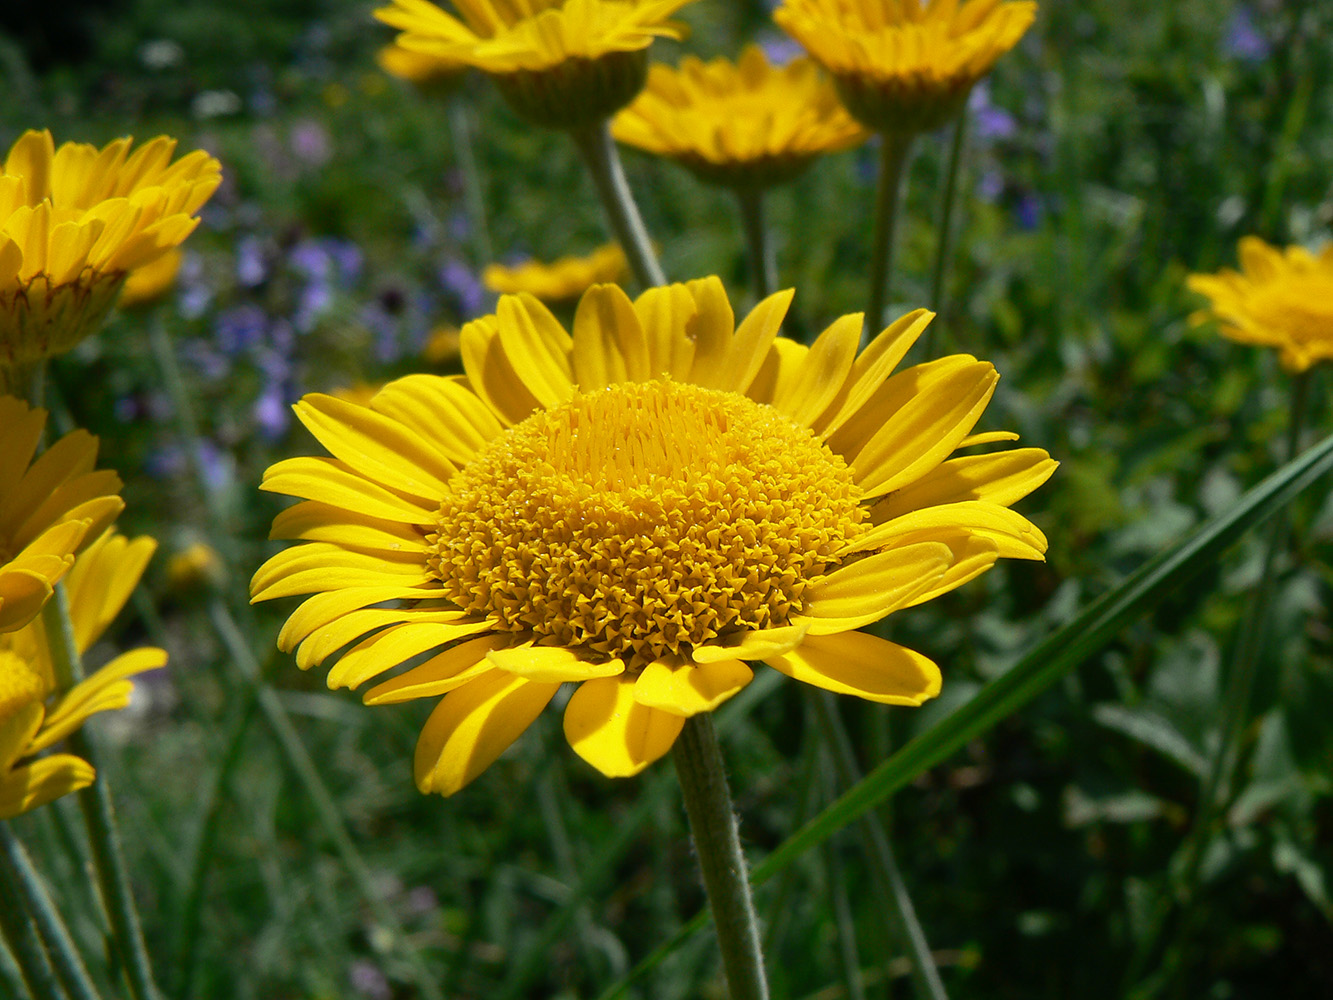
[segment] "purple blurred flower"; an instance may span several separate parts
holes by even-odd
[[[227,355],[233,356],[253,348],[263,341],[269,324],[267,315],[258,305],[246,303],[225,311],[218,316],[215,327],[215,341],[218,348]]]
[[[322,124],[312,119],[304,119],[294,124],[289,135],[289,146],[295,157],[306,165],[312,167],[322,167],[332,156],[333,151],[330,135]]]
[[[989,169],[982,172],[978,179],[976,188],[978,197],[989,203],[995,203],[1004,192],[1005,182],[1003,175],[997,169]]]
[[[992,104],[988,87],[983,82],[972,91],[969,100],[969,109],[973,117],[975,136],[983,142],[991,142],[1012,139],[1017,134],[1017,124],[1012,114],[1007,111]]]
[[[1265,60],[1271,53],[1271,44],[1257,28],[1249,8],[1244,5],[1238,5],[1234,9],[1225,29],[1221,45],[1224,55],[1245,62],[1257,62]]]
[[[203,485],[211,491],[222,491],[228,487],[233,477],[233,465],[232,456],[220,449],[213,441],[202,439],[197,442],[196,453]]]
[[[245,236],[237,244],[237,255],[236,274],[238,282],[244,287],[251,288],[262,284],[268,276],[269,266],[262,241],[257,236]]]
[[[805,55],[805,51],[801,45],[789,36],[782,34],[765,32],[759,37],[758,42],[769,62],[775,66],[784,66],[796,59]]]
[[[348,972],[349,981],[354,991],[370,1000],[391,1000],[392,990],[386,976],[372,963],[362,958],[352,962]]]
[[[227,355],[218,351],[213,344],[198,338],[191,338],[181,342],[178,350],[181,361],[195,370],[205,381],[217,381],[227,376],[231,369],[231,361]]]
[[[464,317],[469,318],[479,315],[483,312],[487,295],[474,272],[461,260],[453,259],[443,265],[439,273],[439,279],[445,290],[455,298]]]
[[[1020,229],[1029,231],[1038,228],[1044,213],[1044,207],[1036,192],[1028,191],[1020,195],[1014,207],[1015,222]]]
[[[280,381],[270,381],[255,402],[252,410],[252,414],[262,437],[271,442],[278,440],[284,435],[290,423],[291,415],[287,402],[284,383]]]
[[[297,308],[293,317],[293,324],[300,333],[308,333],[313,330],[319,319],[330,307],[334,300],[333,288],[324,280],[320,279],[307,284],[299,295]]]

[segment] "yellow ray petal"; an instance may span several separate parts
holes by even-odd
[[[752,669],[738,658],[702,664],[674,663],[663,660],[655,661],[644,668],[633,687],[633,699],[640,705],[683,716],[689,716],[712,710],[744,688],[754,678]]]
[[[841,694],[851,694],[879,703],[907,705],[918,705],[938,694],[941,686],[941,674],[936,664],[921,654],[883,639],[859,631],[849,631],[827,636],[812,636],[793,651],[767,660],[769,665],[794,679]]]
[[[943,543],[923,542],[865,558],[840,568],[807,590],[801,615],[792,617],[792,624],[808,624],[810,636],[825,635],[852,629],[876,620],[906,605],[916,596],[930,588],[946,571],[952,558],[952,551]]]
[[[388,384],[373,397],[370,404],[372,409],[396,420],[436,446],[452,462],[461,465],[471,461],[487,443],[503,432],[503,426],[489,407],[473,392],[455,380],[439,376],[419,374],[406,376]]]
[[[692,660],[698,665],[736,659],[745,660],[759,660],[788,651],[804,640],[809,627],[804,625],[793,625],[743,632],[735,636],[730,636],[717,644],[696,646],[691,653]]]
[[[512,637],[501,634],[490,634],[458,644],[440,653],[421,664],[368,690],[362,698],[366,705],[392,704],[427,697],[434,697],[454,690],[484,674],[500,672],[487,658],[487,653],[508,644]]]
[[[652,378],[665,374],[682,381],[687,379],[692,366],[695,348],[694,341],[685,334],[698,310],[697,303],[684,285],[674,284],[667,286],[648,289],[635,300],[634,308],[645,334],[648,357],[648,368]]]
[[[0,776],[0,820],[11,818],[86,787],[95,780],[95,769],[81,758],[68,754],[54,754]]]
[[[296,657],[297,666],[303,670],[320,663],[331,654],[368,633],[392,625],[414,623],[430,623],[446,625],[473,624],[477,631],[489,625],[483,619],[470,619],[459,610],[421,610],[413,608],[372,609],[356,608],[321,626],[316,627],[300,642]]]
[[[501,296],[497,310],[498,340],[513,369],[526,388],[543,407],[551,408],[568,400],[573,395],[573,369],[569,360],[574,342],[544,304],[528,293]]]
[[[773,399],[772,404],[802,426],[812,426],[833,400],[847,379],[854,360],[863,322],[860,313],[842,317],[831,325],[817,338],[791,382]]]
[[[449,622],[423,621],[414,619],[390,626],[362,640],[342,655],[329,671],[326,682],[330,689],[353,688],[418,656],[490,627],[488,622]]]
[[[384,602],[393,601],[436,598],[440,596],[438,590],[392,584],[387,586],[355,586],[326,593],[318,593],[307,599],[294,611],[280,630],[277,640],[278,649],[289,653],[299,643],[318,629],[325,627],[351,612]]]
[[[644,706],[636,702],[633,695],[635,680],[623,675],[584,682],[572,695],[565,711],[563,726],[567,740],[577,754],[607,777],[627,777],[637,774],[669,751],[684,724],[684,717]]]
[[[582,391],[589,392],[626,381],[644,382],[657,374],[650,366],[648,343],[639,315],[623,290],[618,285],[602,284],[591,287],[580,300],[575,316],[573,357],[574,377]]]
[[[276,462],[265,474],[259,489],[305,499],[317,499],[335,506],[364,515],[407,524],[430,524],[439,502],[431,504],[423,500],[415,501],[362,477],[335,458],[298,457]]]
[[[876,522],[893,518],[918,508],[969,500],[979,500],[1009,506],[1026,496],[1045,482],[1059,465],[1043,449],[1025,448],[986,454],[955,458],[944,462],[915,481],[888,495],[871,507],[871,518]]]
[[[624,671],[624,661],[615,658],[601,662],[590,661],[569,648],[553,646],[536,646],[530,641],[517,646],[493,650],[486,655],[492,665],[529,680],[548,682],[576,682],[601,677],[616,676]]]

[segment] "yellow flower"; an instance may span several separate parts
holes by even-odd
[[[397,43],[407,49],[473,66],[489,74],[518,113],[543,126],[576,129],[602,120],[629,102],[644,84],[647,49],[655,37],[683,38],[684,26],[667,18],[692,0],[454,0],[457,17],[424,0],[393,0],[393,5],[376,11],[376,18],[402,31]]]
[[[862,316],[839,318],[810,347],[776,336],[793,293],[764,299],[738,327],[718,278],[650,289],[633,302],[615,285],[596,285],[580,301],[571,336],[532,295],[501,297],[496,314],[468,323],[462,332],[465,379],[415,374],[390,383],[365,408],[317,394],[304,397],[295,411],[333,458],[291,458],[268,469],[262,489],[307,499],[277,516],[271,537],[305,541],[268,559],[251,581],[254,601],[313,593],[287,620],[278,641],[306,669],[344,650],[328,674],[329,687],[354,687],[413,659],[417,664],[365,692],[366,704],[442,696],[418,740],[414,776],[421,791],[452,794],[477,776],[527,727],[565,681],[578,684],[565,710],[564,729],[574,750],[607,776],[633,775],[668,751],[689,715],[714,709],[752,680],[751,660],[822,688],[892,704],[919,704],[939,691],[940,671],[926,656],[856,629],[957,587],[1004,557],[1041,559],[1047,543],[1039,530],[1008,507],[1047,479],[1056,463],[1034,448],[950,457],[959,449],[1017,438],[1008,432],[972,434],[997,382],[992,365],[955,355],[890,374],[933,315],[920,309],[894,323],[857,356]]]
[[[650,67],[646,89],[612,121],[612,134],[618,141],[679,162],[706,181],[730,187],[767,186],[794,178],[821,154],[848,149],[864,141],[868,133],[843,109],[835,90],[811,59],[798,59],[781,68],[772,67],[759,46],[747,46],[736,65],[721,57],[709,63],[687,56],[676,71],[658,63]]]
[[[431,332],[422,352],[423,359],[433,365],[441,366],[451,364],[457,361],[460,351],[460,332],[456,326],[447,323],[436,326]]]
[[[117,493],[122,484],[115,471],[94,469],[98,446],[97,439],[81,429],[64,436],[33,462],[45,423],[46,413],[12,397],[0,396],[0,634],[28,624],[73,564],[76,552],[104,532],[124,507]]]
[[[972,86],[991,69],[996,60],[1016,44],[1035,18],[1036,4],[1025,0],[881,0],[784,0],[773,19],[833,74],[846,107],[868,127],[881,132],[909,134],[938,128],[961,109]]]
[[[386,73],[409,82],[424,92],[442,95],[453,92],[462,82],[468,67],[454,60],[408,49],[394,42],[383,47],[376,53],[376,61]]]
[[[194,541],[173,554],[167,562],[166,573],[168,581],[174,593],[196,589],[205,586],[217,586],[223,581],[224,569],[220,555],[213,547],[202,541]]]
[[[88,144],[66,143],[56,150],[50,132],[28,131],[12,146],[0,175],[0,380],[8,369],[20,369],[69,349],[95,330],[115,302],[128,273],[149,264],[180,244],[198,224],[195,213],[221,181],[218,161],[199,150],[171,163],[176,140],[158,136],[131,153],[132,139],[118,139],[100,150]]]
[[[152,304],[167,294],[174,286],[182,261],[183,254],[178,248],[174,248],[155,260],[130,272],[124,283],[118,303],[119,308],[128,309]]]
[[[92,766],[77,756],[61,753],[30,759],[80,728],[86,719],[97,712],[123,708],[128,702],[133,686],[129,677],[165,665],[166,653],[162,649],[141,648],[119,656],[59,697],[43,624],[40,619],[18,631],[0,635],[0,819],[6,819],[89,785],[95,776]],[[147,536],[131,541],[108,531],[80,555],[66,582],[77,649],[83,654],[101,635],[128,600],[157,544]]]
[[[622,283],[628,275],[628,264],[619,244],[606,244],[584,257],[565,256],[549,264],[533,259],[511,268],[492,263],[483,271],[482,282],[488,290],[503,294],[527,293],[547,303],[569,302],[576,299],[596,283]]]
[[[1333,243],[1326,245],[1317,256],[1299,245],[1279,250],[1256,237],[1244,237],[1238,245],[1242,271],[1227,269],[1212,275],[1194,274],[1187,279],[1188,288],[1210,299],[1210,307],[1189,317],[1194,325],[1216,320],[1223,335],[1238,342],[1279,348],[1282,366],[1293,372],[1305,371],[1315,363],[1333,358]]]

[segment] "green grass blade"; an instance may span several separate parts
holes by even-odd
[[[1197,528],[1183,540],[1150,560],[1120,585],[1091,604],[1081,614],[1037,646],[1010,669],[980,690],[976,696],[924,733],[920,734],[780,845],[752,873],[753,883],[759,885],[838,832],[910,781],[1028,703],[1114,639],[1125,627],[1160,603],[1167,595],[1212,564],[1241,535],[1273,516],[1319,478],[1333,470],[1333,439],[1332,435],[1267,477],[1226,511]],[[614,1000],[708,922],[707,910],[697,914],[641,962],[629,975],[602,994],[601,1000]]]

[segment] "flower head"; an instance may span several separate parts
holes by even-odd
[[[451,59],[408,49],[397,43],[392,43],[381,48],[376,55],[376,62],[386,73],[409,82],[424,93],[445,95],[456,90],[463,80],[468,66]]]
[[[1327,244],[1317,256],[1299,245],[1279,250],[1256,237],[1245,237],[1239,243],[1241,272],[1225,269],[1216,274],[1194,274],[1187,279],[1188,288],[1210,299],[1209,308],[1195,312],[1190,318],[1195,325],[1216,320],[1223,335],[1235,341],[1279,348],[1282,365],[1291,371],[1302,372],[1317,362],[1333,358],[1333,244]]]
[[[306,542],[273,556],[253,577],[254,600],[313,593],[289,618],[278,639],[304,669],[344,650],[328,674],[330,687],[357,686],[413,659],[417,664],[367,690],[364,701],[381,704],[442,695],[418,742],[414,772],[421,791],[451,794],[476,777],[527,727],[565,681],[577,684],[565,710],[564,730],[574,750],[607,776],[634,774],[668,751],[688,716],[714,709],[752,680],[754,660],[813,685],[886,703],[919,704],[939,691],[941,673],[930,659],[858,628],[951,590],[1005,557],[1041,559],[1047,543],[1036,527],[1007,508],[1050,476],[1055,463],[1039,448],[953,456],[961,448],[1015,439],[1008,433],[972,434],[998,378],[992,366],[965,355],[891,372],[932,317],[922,309],[895,322],[857,356],[862,316],[843,316],[808,347],[777,335],[792,293],[769,296],[738,327],[720,281],[712,278],[649,290],[632,302],[617,285],[596,285],[581,299],[571,334],[531,295],[502,296],[496,312],[463,328],[464,380],[415,374],[389,384],[364,408],[314,394],[297,403],[297,414],[333,457],[288,459],[268,469],[262,488],[306,499],[277,516],[271,535]]]
[[[961,109],[973,84],[988,72],[997,59],[1016,44],[1035,18],[1036,3],[1025,0],[785,0],[773,18],[833,74],[844,102],[855,117],[875,131],[911,134],[939,127]]]
[[[476,67],[492,77],[517,112],[543,126],[574,129],[600,120],[627,104],[644,84],[647,48],[657,36],[678,39],[684,36],[685,26],[668,18],[693,0],[454,0],[457,17],[424,0],[393,0],[393,5],[376,11],[377,18],[402,31],[397,41],[402,48]]]
[[[842,107],[834,88],[812,60],[801,57],[780,68],[770,64],[761,47],[748,45],[737,64],[721,58],[706,63],[692,56],[683,60],[678,71],[656,63],[650,69],[646,89],[612,121],[612,134],[618,141],[679,162],[705,180],[730,187],[762,187],[791,179],[808,167],[818,155],[850,148],[865,140],[867,133]]]
[[[93,767],[75,755],[59,753],[31,759],[81,727],[88,717],[98,712],[124,708],[133,689],[129,677],[165,665],[166,652],[146,647],[122,654],[60,696],[41,619],[18,631],[0,635],[0,819],[6,819],[89,785],[95,777]],[[101,636],[133,591],[157,544],[149,537],[128,540],[108,531],[82,553],[66,579],[76,646],[82,654]]]
[[[182,242],[198,224],[195,214],[221,181],[219,161],[198,150],[172,163],[175,141],[161,136],[131,151],[132,139],[117,139],[100,150],[88,144],[66,143],[56,150],[49,131],[28,131],[13,145],[0,173],[0,376],[69,349],[95,330],[115,302],[128,273],[152,263]]]
[[[600,247],[587,256],[566,256],[548,264],[533,258],[512,268],[496,264],[488,265],[482,276],[483,283],[490,291],[502,294],[527,293],[544,302],[552,303],[573,302],[595,284],[623,282],[628,274],[628,265],[621,246],[613,243]]]
[[[0,633],[10,632],[29,623],[73,564],[75,555],[85,544],[97,538],[117,517],[124,505],[117,493],[122,483],[114,471],[94,469],[98,446],[97,438],[79,429],[65,436],[33,461],[45,425],[46,413],[12,397],[0,396]]]

